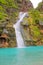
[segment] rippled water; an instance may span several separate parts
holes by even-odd
[[[21,48],[0,48],[0,65],[43,65],[43,46],[39,47],[33,47]]]

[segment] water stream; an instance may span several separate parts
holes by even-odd
[[[21,28],[21,24],[19,23],[23,22],[23,18],[27,15],[27,12],[20,12],[18,18],[20,18],[16,21],[18,22],[14,24],[13,27],[15,30],[16,35],[17,47],[20,48],[25,47],[23,38],[21,34],[21,30],[20,32]]]

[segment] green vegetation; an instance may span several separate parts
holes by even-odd
[[[30,16],[32,19],[32,24],[37,24],[35,23],[39,22],[40,18],[40,12],[38,10],[34,9],[29,12]]]
[[[39,38],[40,36],[40,31],[38,27],[36,26],[31,26],[31,32],[33,37],[35,38]]]
[[[13,1],[15,0],[2,0],[4,1],[0,0],[0,4],[2,4],[8,7],[12,7],[17,8],[17,6],[15,2]]]
[[[39,3],[37,8],[35,9],[39,10],[42,14],[43,12],[43,1]]]
[[[3,12],[0,12],[0,20],[5,21],[5,20],[7,16],[8,15]]]

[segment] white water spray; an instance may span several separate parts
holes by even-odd
[[[12,28],[15,28],[16,37],[17,45],[18,48],[22,48],[25,47],[23,38],[21,34],[21,30],[20,32],[21,28],[21,24],[19,23],[23,22],[23,18],[27,15],[27,12],[20,12],[18,18],[20,19],[16,21],[18,22],[12,26],[14,27]]]

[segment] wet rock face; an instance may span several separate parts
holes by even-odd
[[[8,47],[7,36],[8,38],[7,34],[2,34],[0,37],[0,47]]]
[[[8,28],[5,29],[9,32],[7,33],[2,31],[0,34],[0,48],[4,48],[3,47],[5,48],[8,47],[17,47],[16,42],[15,32],[13,28],[6,27]]]
[[[31,2],[31,1],[22,0],[19,4],[20,4],[19,7],[20,7],[20,11],[24,11],[25,12],[29,10],[31,9],[29,8],[33,8],[33,6]]]
[[[30,0],[28,3],[28,8],[33,8],[33,6]]]

